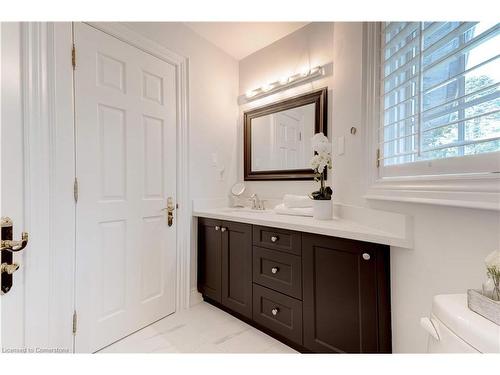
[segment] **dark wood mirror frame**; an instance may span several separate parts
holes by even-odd
[[[251,164],[252,156],[251,153],[251,123],[252,119],[278,112],[310,104],[315,104],[315,123],[314,125],[315,133],[322,132],[327,137],[327,114],[328,110],[327,97],[327,87],[322,89],[278,102],[249,111],[244,113],[244,181],[257,180],[261,181],[270,180],[314,180],[314,174],[312,169],[280,170],[258,171],[251,171]]]

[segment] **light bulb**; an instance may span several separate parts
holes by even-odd
[[[299,74],[295,74],[289,77],[289,82],[293,82],[300,78],[302,76]]]
[[[284,85],[288,83],[289,81],[289,77],[284,77],[280,79],[279,82],[282,85]]]
[[[254,90],[250,90],[248,91],[247,91],[245,95],[246,95],[247,98],[250,98],[256,95],[256,91]]]
[[[321,67],[319,66],[317,66],[313,68],[309,71],[310,76],[311,75],[318,73],[318,71],[319,71]]]
[[[305,68],[301,70],[300,75],[303,77],[307,77],[305,76],[309,75],[310,70],[308,69],[310,68]]]
[[[272,90],[274,86],[271,84],[266,84],[262,86],[261,85],[261,90],[265,92]]]

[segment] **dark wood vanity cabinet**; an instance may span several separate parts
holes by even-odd
[[[302,237],[303,249],[302,263],[303,267],[303,330],[304,346],[315,352],[364,353],[386,353],[391,352],[389,294],[389,253],[386,246],[363,242],[303,233]]]
[[[389,288],[389,247],[365,242],[240,223],[198,218],[198,288],[206,301],[213,303],[302,352],[329,353],[391,353],[390,293]]]
[[[217,302],[221,303],[222,285],[222,238],[220,230],[222,222],[218,220],[208,219],[200,219],[198,222],[198,271],[197,279],[199,292],[205,296]]]
[[[224,221],[221,228],[222,244],[222,288],[221,303],[228,308],[246,317],[251,318],[252,314],[252,247],[251,243],[252,237],[252,225]]]
[[[203,295],[244,316],[251,318],[252,312],[252,225],[209,219],[200,219],[198,227],[198,289]]]

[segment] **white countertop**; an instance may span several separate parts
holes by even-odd
[[[242,209],[225,207],[217,208],[211,208],[195,207],[192,214],[196,217],[201,217],[240,222],[250,224],[266,226],[338,237],[351,239],[394,246],[408,248],[412,247],[411,240],[403,233],[390,230],[391,225],[387,225],[389,230],[383,230],[351,219],[341,218],[329,220],[316,220],[311,217],[307,217],[275,214],[273,210],[260,211],[247,208]]]

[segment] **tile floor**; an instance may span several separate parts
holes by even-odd
[[[100,353],[297,353],[296,351],[260,331],[205,302],[201,302],[187,310],[171,315],[107,347],[101,350]]]

